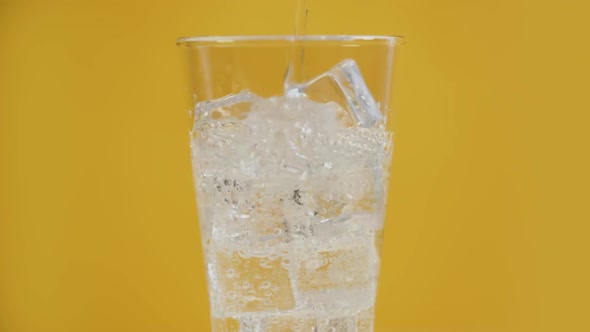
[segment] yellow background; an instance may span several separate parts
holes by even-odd
[[[520,331],[590,331],[589,216],[589,53],[590,9],[585,1],[479,0],[403,0],[377,1],[311,0],[309,32],[406,35],[408,42],[398,60],[394,122],[396,145],[377,314],[377,331]],[[189,160],[187,119],[182,86],[183,64],[174,39],[181,35],[291,33],[294,1],[178,1],[32,1],[0,0],[0,332],[206,331],[209,327],[203,264],[201,256]]]

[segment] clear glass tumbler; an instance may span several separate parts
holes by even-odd
[[[190,37],[177,40],[187,58],[192,103],[191,148],[202,241],[207,268],[212,327],[215,332],[261,331],[358,332],[372,331],[392,146],[392,135],[386,128],[394,52],[399,41],[395,36],[237,36],[233,37]]]

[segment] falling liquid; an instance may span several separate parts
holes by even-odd
[[[304,59],[305,55],[304,50],[303,43],[297,41],[302,36],[306,34],[309,9],[309,0],[297,0],[295,15],[294,34],[295,40],[290,58],[290,63],[285,78],[285,86],[286,94],[289,95],[298,90],[297,85],[298,83],[302,83],[306,81],[304,66]]]
[[[306,33],[308,13],[309,8],[308,3],[309,5],[309,0],[297,0],[297,4],[295,16],[295,28],[294,33],[296,37],[303,35]]]

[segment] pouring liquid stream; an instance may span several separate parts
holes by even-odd
[[[309,0],[297,0],[295,16],[294,34],[295,40],[290,58],[290,63],[285,76],[285,89],[286,95],[299,95],[297,85],[306,81],[307,77],[305,77],[305,52],[303,43],[297,41],[300,37],[306,34],[309,9]]]

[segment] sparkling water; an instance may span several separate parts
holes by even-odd
[[[262,98],[248,91],[196,104],[196,118],[192,134],[193,163],[204,249],[206,257],[213,330],[217,332],[243,332],[250,331],[371,332],[380,259],[379,255],[391,148],[391,135],[384,128],[381,113],[365,85],[353,60],[346,60],[329,71],[299,86],[296,94],[286,92],[286,96]],[[324,95],[322,91],[337,96],[328,101],[313,97]],[[326,84],[325,80],[330,80],[338,84]],[[324,91],[335,87],[340,91]]]

